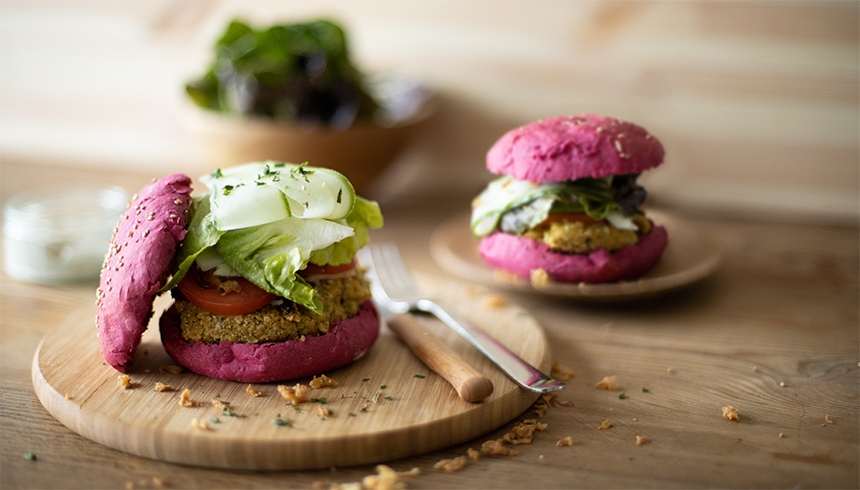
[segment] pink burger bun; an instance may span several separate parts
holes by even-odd
[[[246,383],[258,383],[312,376],[345,365],[361,357],[376,341],[380,325],[380,318],[372,301],[367,300],[357,314],[344,320],[332,321],[327,334],[308,337],[302,341],[292,340],[254,344],[223,341],[216,344],[184,340],[179,324],[179,316],[175,309],[170,309],[163,314],[160,320],[161,339],[166,351],[176,362],[190,370],[214,378]]]
[[[587,114],[587,115],[555,117],[534,122],[512,130],[501,137],[487,152],[486,166],[492,173],[509,175],[516,179],[536,183],[563,182],[586,178],[598,179],[611,176],[637,174],[662,164],[665,152],[660,142],[640,126],[613,118]],[[649,221],[651,228],[647,233],[638,233],[638,242],[612,252],[600,248],[584,254],[554,251],[545,243],[535,239],[497,230],[481,238],[479,248],[480,254],[489,265],[524,278],[530,278],[532,271],[543,269],[553,281],[575,283],[605,283],[635,278],[644,274],[655,265],[667,246],[668,236],[666,229]]]

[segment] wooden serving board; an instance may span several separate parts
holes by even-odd
[[[388,328],[383,328],[376,344],[358,361],[325,374],[337,381],[340,387],[311,389],[310,397],[320,400],[292,407],[278,394],[276,382],[251,386],[263,396],[254,397],[246,391],[247,385],[208,378],[186,371],[178,374],[160,373],[160,367],[175,364],[162,348],[154,319],[138,347],[130,374],[132,387],[123,390],[117,381],[120,374],[104,362],[99,349],[94,306],[79,311],[44,337],[33,358],[32,375],[35,392],[48,412],[73,431],[103,445],[140,456],[189,465],[235,469],[309,469],[372,463],[423,453],[474,439],[507,423],[527,410],[539,395],[522,390],[466,342],[435,319],[420,319],[494,383],[494,394],[479,403],[465,403],[445,380],[428,369]],[[508,301],[499,307],[481,287],[421,277],[421,284],[431,295],[465,315],[510,349],[545,372],[550,370],[550,351],[542,328],[526,310]],[[180,406],[180,393],[188,388],[195,407]],[[317,414],[324,400],[332,415],[324,420]],[[229,416],[211,401],[226,402],[235,416]],[[171,391],[155,391],[156,382],[173,386]],[[208,430],[194,426],[193,419],[209,423]],[[160,313],[170,300],[158,300],[155,307]],[[279,384],[309,383],[305,378]]]

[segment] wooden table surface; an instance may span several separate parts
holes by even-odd
[[[860,410],[860,356],[858,352],[858,308],[860,265],[857,227],[804,225],[728,219],[712,216],[686,216],[722,241],[726,257],[720,270],[706,282],[668,296],[633,304],[589,305],[510,293],[504,294],[536,315],[551,342],[553,357],[576,372],[559,398],[574,405],[552,407],[539,419],[548,425],[529,445],[518,446],[519,457],[483,457],[455,474],[432,469],[437,461],[458,456],[511,430],[513,422],[469,443],[385,464],[400,472],[418,467],[420,474],[407,481],[408,488],[488,488],[657,487],[858,488],[860,467],[858,417]],[[3,274],[0,289],[0,435],[0,485],[4,488],[306,488],[359,481],[375,472],[374,465],[315,471],[245,472],[179,466],[129,455],[105,447],[77,435],[51,417],[36,398],[30,376],[32,357],[41,337],[94,299],[94,285],[49,287],[18,282]],[[379,197],[387,223],[372,239],[397,242],[411,268],[429,275],[445,275],[429,256],[428,241],[434,227],[467,208],[471,196],[413,186]],[[28,186],[34,177],[71,185],[88,182],[119,184],[133,192],[155,176],[121,171],[69,169],[22,165],[7,161],[0,164],[3,200]],[[609,374],[618,376],[619,390],[596,389],[594,384]],[[736,406],[740,421],[723,419],[721,406]],[[556,441],[571,435],[573,446],[557,447]],[[536,416],[526,411],[516,422]],[[637,436],[647,436],[645,444],[637,445]],[[607,419],[613,427],[597,429]]]

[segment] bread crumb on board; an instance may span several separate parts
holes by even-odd
[[[318,406],[317,415],[322,419],[328,419],[332,414],[332,413],[329,409],[329,408],[324,405],[320,405]]]
[[[297,384],[293,388],[284,385],[278,385],[277,390],[281,396],[292,404],[295,405],[309,401],[309,388],[307,385]]]
[[[825,415],[825,422],[827,422],[829,424],[834,424],[835,420],[830,417],[829,415]]]
[[[650,440],[646,437],[648,436],[638,436],[637,434],[636,439],[636,445],[639,446],[643,445],[644,444]]]
[[[480,455],[479,451],[472,448],[468,448],[467,451],[467,455],[470,459],[475,460],[479,459]]]
[[[734,407],[729,405],[722,407],[722,417],[728,420],[739,421],[739,415],[738,410]]]
[[[191,420],[191,424],[195,429],[204,430],[209,430],[210,426],[209,422],[203,419],[194,418]]]
[[[130,376],[126,375],[119,375],[117,379],[119,387],[122,389],[130,389],[133,385],[132,381]]]
[[[190,397],[190,393],[191,393],[190,389],[185,388],[180,396],[179,405],[183,407],[195,407],[197,404]]]
[[[323,373],[320,377],[314,376],[312,380],[309,383],[310,386],[315,389],[320,389],[326,387],[338,387],[339,383],[333,379],[329,377],[324,374]]]
[[[248,384],[245,390],[250,396],[255,398],[257,397],[261,397],[262,393],[254,389],[251,384]]]
[[[159,374],[179,374],[183,372],[184,368],[180,366],[176,365],[163,365],[159,367]]]
[[[614,426],[613,425],[609,420],[605,420],[596,428],[599,430],[605,430],[610,428]]]
[[[562,439],[558,441],[557,440],[556,446],[558,447],[571,446],[573,445],[573,441],[571,436],[567,436]]]
[[[595,384],[595,388],[600,388],[610,390],[618,390],[617,375],[613,375],[604,377],[601,381]]]
[[[159,392],[163,392],[172,391],[173,389],[172,385],[166,384],[160,382],[156,382],[154,389],[155,391]]]

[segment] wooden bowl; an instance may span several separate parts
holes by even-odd
[[[273,121],[265,118],[230,115],[202,109],[190,104],[185,116],[185,123],[200,143],[207,169],[222,168],[253,161],[275,160],[296,163],[308,162],[312,166],[327,167],[340,171],[350,180],[358,192],[364,191],[398,155],[417,131],[436,111],[435,94],[427,87],[405,80],[388,78],[374,81],[370,87],[382,107],[379,117],[372,121],[361,121],[344,130],[308,123],[293,123]]]

